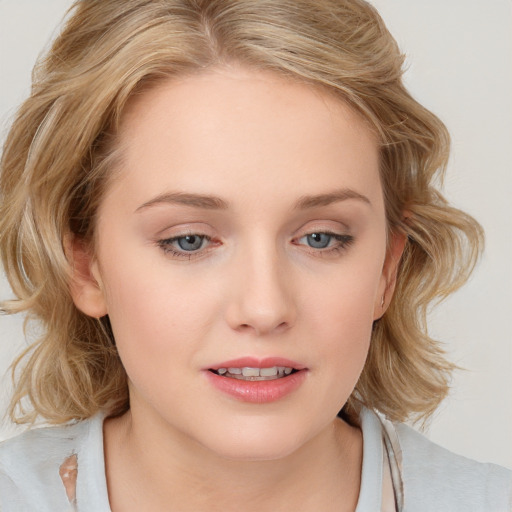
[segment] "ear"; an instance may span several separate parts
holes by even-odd
[[[64,242],[65,253],[71,268],[69,287],[72,298],[75,305],[78,309],[90,317],[99,318],[106,315],[108,312],[105,299],[99,270],[97,262],[87,244],[72,235],[65,235]]]
[[[393,296],[396,284],[399,263],[402,256],[407,238],[406,234],[402,232],[398,232],[391,235],[383,268],[381,276],[381,280],[375,302],[373,320],[375,321],[383,316],[389,305]]]

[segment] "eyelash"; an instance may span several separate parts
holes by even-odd
[[[208,245],[212,242],[212,238],[207,235],[196,233],[189,233],[157,241],[158,246],[163,250],[165,254],[169,254],[173,257],[177,258],[190,260],[204,255],[208,252],[209,247],[203,250],[203,247],[192,251],[178,250],[172,245],[176,242],[181,239],[192,236],[201,238],[201,246],[206,241]],[[328,231],[313,231],[293,240],[300,240],[309,236],[315,235],[326,235],[333,238],[337,242],[335,245],[322,248],[318,248],[306,246],[310,253],[316,256],[323,256],[331,254],[335,254],[343,251],[353,244],[355,240],[353,236],[349,235],[342,235]],[[302,245],[297,243],[293,245]]]

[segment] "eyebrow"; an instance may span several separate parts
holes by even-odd
[[[326,206],[334,203],[352,199],[355,199],[371,205],[370,201],[367,197],[352,189],[344,188],[345,189],[340,189],[330,193],[306,196],[303,196],[296,202],[295,209],[303,210],[311,208]]]
[[[228,202],[216,196],[198,194],[192,193],[175,192],[161,194],[139,206],[135,211],[138,212],[159,204],[178,204],[198,208],[212,210],[224,210],[229,208]],[[370,200],[365,196],[351,189],[344,188],[330,193],[302,196],[295,205],[293,209],[304,210],[317,207],[327,206],[334,203],[351,199],[355,199],[371,205]]]
[[[214,210],[215,209],[227,209],[229,204],[225,201],[215,196],[176,192],[177,193],[164,193],[146,202],[137,208],[136,212],[140,211],[159,204],[178,204],[198,208]]]

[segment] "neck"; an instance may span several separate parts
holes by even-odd
[[[233,510],[239,507],[248,512],[266,510],[318,510],[355,511],[359,492],[362,461],[362,437],[360,431],[337,418],[323,431],[287,456],[272,460],[232,460],[221,457],[179,432],[170,433],[168,428],[156,429],[135,411],[128,411],[123,417],[107,420],[105,424],[105,452],[108,487],[112,510],[133,510],[159,510],[174,509],[182,511],[213,510]]]

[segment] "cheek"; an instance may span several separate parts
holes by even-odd
[[[333,369],[341,375],[351,381],[358,378],[358,374],[362,370],[368,351],[373,324],[370,311],[365,303],[358,309],[355,300],[348,305],[341,302],[331,306],[329,314],[326,307],[315,329],[318,339],[322,338],[323,342],[317,344],[316,349],[322,361],[329,361]]]
[[[332,357],[332,365],[350,380],[356,378],[363,367],[367,354],[372,331],[375,299],[378,291],[380,280],[380,267],[376,265],[366,265],[362,260],[360,265],[349,265],[329,277],[329,286],[314,286],[314,293],[309,295],[307,309],[309,309],[312,322],[310,326],[312,340],[317,339],[316,350],[323,359]]]
[[[183,394],[179,387],[185,376],[185,370],[190,367],[191,360],[200,340],[203,336],[202,327],[199,321],[200,308],[185,306],[191,302],[186,292],[180,292],[168,283],[164,276],[149,272],[147,268],[142,275],[134,273],[132,279],[125,279],[111,272],[108,287],[108,302],[109,315],[119,355],[130,381],[131,391],[145,397],[145,401],[157,403],[167,400],[161,390],[173,395],[177,401]]]
[[[310,291],[308,298],[309,305],[314,311],[315,317],[320,318],[325,317],[328,324],[336,324],[339,329],[331,328],[335,332],[352,332],[357,333],[360,327],[372,325],[375,302],[381,282],[381,266],[374,261],[366,262],[364,254],[357,262],[348,261],[331,272],[320,280],[312,281],[307,287]]]
[[[160,263],[146,264],[141,269],[138,263],[143,258],[134,258],[131,262],[124,258],[123,264],[105,269],[104,273],[109,279],[105,284],[108,312],[119,353],[129,375],[131,367],[136,368],[146,361],[157,366],[167,365],[180,361],[179,368],[188,365],[196,352],[201,348],[208,338],[208,333],[212,323],[219,314],[219,302],[217,290],[209,281],[199,276],[194,277],[181,269],[177,270],[164,261]]]

